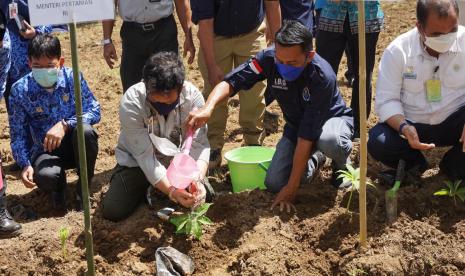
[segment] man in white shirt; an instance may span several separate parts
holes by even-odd
[[[400,36],[391,43],[384,52],[380,63],[376,97],[376,108],[380,122],[370,132],[368,150],[373,157],[390,167],[396,167],[399,160],[406,160],[406,169],[422,173],[428,166],[422,152],[438,147],[452,146],[440,163],[440,170],[453,179],[465,179],[465,147],[463,143],[465,136],[464,126],[465,122],[465,27],[458,25],[459,9],[455,0],[418,0],[417,5],[417,21],[416,28]]]
[[[145,63],[152,54],[164,51],[178,52],[177,27],[173,14],[175,9],[185,37],[183,46],[184,52],[184,57],[189,51],[189,65],[193,62],[195,55],[195,47],[193,42],[192,33],[191,11],[189,0],[115,0],[116,7],[123,21],[120,33],[122,44],[122,53],[120,71],[123,89],[124,93],[133,85],[139,82],[142,78],[142,70]],[[114,69],[116,60],[118,59],[116,49],[111,38],[115,21],[113,20],[107,20],[102,22],[103,30],[103,55],[109,67]]]

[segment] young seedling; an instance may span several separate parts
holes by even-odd
[[[210,203],[204,203],[194,210],[189,213],[174,217],[169,220],[172,224],[176,226],[176,234],[184,234],[195,237],[196,239],[200,240],[202,233],[202,226],[212,224],[212,221],[205,215],[208,210],[212,204]]]
[[[355,191],[359,192],[360,180],[360,168],[355,168],[350,164],[346,164],[346,166],[347,170],[340,170],[336,173],[339,173],[338,178],[343,178],[343,182],[349,182],[351,183],[349,199],[347,205],[347,210],[349,210],[353,192]],[[367,181],[367,185],[369,185],[373,187],[375,187],[375,185]]]
[[[66,259],[67,257],[67,251],[66,244],[69,237],[69,229],[66,227],[62,227],[64,226],[60,227],[58,235],[59,237],[62,250],[63,257]]]
[[[452,197],[454,201],[454,205],[456,205],[456,196],[460,201],[465,202],[465,187],[461,187],[461,180],[458,180],[454,182],[453,182],[449,180],[443,182],[445,183],[447,188],[444,188],[434,193],[435,196],[447,196]]]

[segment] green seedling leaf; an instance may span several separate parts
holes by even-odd
[[[169,222],[176,226],[178,228],[180,224],[184,223],[188,218],[188,215],[186,214],[182,214],[184,215],[175,216],[171,218],[170,218]]]
[[[202,235],[202,225],[208,225],[214,223],[205,215],[209,208],[213,204],[207,203],[203,204],[196,209],[190,212],[191,213],[173,217],[169,220],[172,224],[176,226],[176,234],[185,234],[189,236],[193,236],[197,239],[200,239]]]
[[[203,204],[196,209],[194,211],[195,214],[199,216],[201,216],[207,213],[208,210],[212,204],[210,203],[205,203]]]
[[[434,193],[435,196],[445,196],[449,195],[449,190],[445,189],[442,189]]]
[[[202,230],[200,225],[198,221],[194,221],[192,224],[191,234],[197,239],[200,240],[200,239],[202,235]]]
[[[203,225],[210,225],[214,223],[208,218],[209,217],[203,216],[199,218],[198,217],[198,222]]]
[[[69,237],[69,232],[70,232],[68,228],[63,226],[59,228],[58,236],[59,238],[63,256],[66,260],[67,257],[67,254],[66,243]]]
[[[444,188],[434,193],[435,196],[448,196],[453,198],[454,202],[455,205],[456,203],[456,199],[457,197],[460,201],[465,202],[465,187],[461,187],[461,180],[459,180],[455,182],[449,180],[444,182],[447,188],[445,190]]]

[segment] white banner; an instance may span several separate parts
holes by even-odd
[[[33,26],[42,25],[51,25],[66,24],[74,22],[86,22],[97,21],[115,18],[115,7],[114,0],[29,0],[28,3],[31,23]]]

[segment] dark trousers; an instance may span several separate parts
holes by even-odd
[[[343,54],[347,46],[347,56],[353,65],[349,69],[353,69],[354,81],[352,91],[351,107],[354,111],[355,127],[355,131],[358,132],[360,124],[359,111],[359,73],[358,69],[359,65],[358,40],[358,34],[351,34],[348,16],[347,16],[344,24],[344,28],[342,33],[331,32],[319,30],[317,34],[316,43],[317,53],[331,65],[335,73],[337,74],[339,65]],[[366,33],[366,70],[367,74],[366,78],[367,112],[367,119],[371,111],[371,100],[372,94],[371,81],[375,60],[376,46],[378,39],[379,33]]]
[[[6,194],[7,184],[5,175],[2,167],[2,172],[0,177],[2,177],[3,181],[3,186],[1,190],[0,188],[0,209],[2,208],[6,208]],[[0,157],[0,166],[2,166],[1,157],[1,154]]]
[[[132,214],[144,199],[147,189],[150,185],[143,172],[139,167],[130,168],[117,165],[111,178],[109,190],[106,193],[103,200],[103,214],[104,218],[114,221],[122,220]]]
[[[441,170],[452,179],[465,179],[465,154],[462,150],[462,143],[459,142],[465,122],[465,107],[450,115],[443,123],[436,125],[432,125],[413,123],[419,136],[419,140],[424,143],[433,143],[438,147],[453,146],[443,157],[440,164]],[[407,140],[400,137],[398,132],[385,123],[378,123],[369,133],[368,150],[371,156],[375,159],[390,167],[395,168],[399,160],[402,159],[406,161],[406,168],[408,169],[418,165],[423,166],[426,162],[424,155],[418,150],[412,149],[409,145]]]
[[[169,51],[178,53],[177,28],[173,15],[166,18],[161,19],[155,23],[156,25],[155,29],[150,31],[143,31],[141,27],[132,25],[124,21],[120,33],[122,41],[122,58],[120,72],[124,92],[133,85],[141,81],[143,68],[148,58],[153,54],[164,51]]]
[[[71,132],[67,133],[63,139],[60,147],[50,153],[44,153],[38,156],[33,162],[34,174],[33,179],[39,188],[48,192],[56,192],[63,191],[66,187],[66,176],[65,171],[66,169],[77,168],[79,175],[79,156],[78,151],[77,128],[76,128]],[[98,136],[94,129],[89,124],[83,124],[84,130],[87,164],[87,171],[89,183],[93,176],[98,150]],[[79,180],[79,184],[77,187],[77,194],[81,197],[81,186]]]

